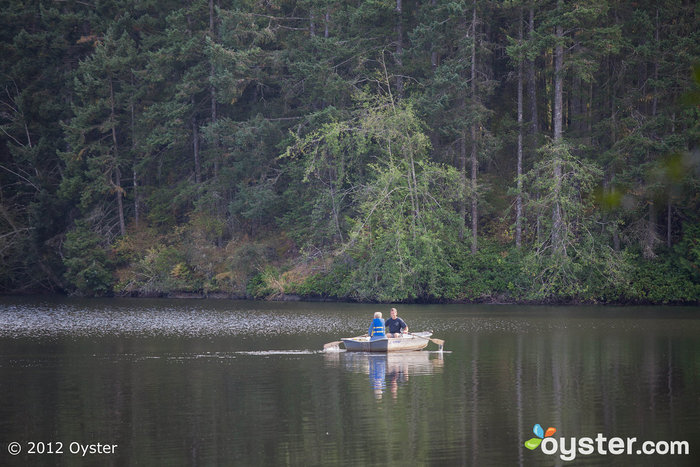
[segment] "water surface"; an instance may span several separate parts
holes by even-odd
[[[443,354],[432,343],[426,351],[386,355],[321,351],[324,343],[364,333],[374,311],[388,312],[389,306],[327,303],[280,303],[213,300],[77,299],[0,297],[0,465],[564,465],[559,457],[523,447],[537,424],[558,429],[555,437],[636,437],[639,441],[682,440],[689,442],[690,456],[578,455],[574,465],[697,465],[700,446],[700,308],[636,307],[399,306],[399,313],[414,331],[431,330],[446,343]],[[117,445],[114,454],[70,454],[70,443]],[[28,454],[29,442],[62,443],[64,454]],[[24,451],[13,457],[8,453],[10,442],[18,442]]]

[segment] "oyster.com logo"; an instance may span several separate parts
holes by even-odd
[[[525,447],[531,450],[538,448],[542,442],[544,438],[550,437],[556,433],[556,429],[550,426],[545,432],[540,424],[535,424],[533,428],[533,433],[537,436],[530,439],[524,443]]]
[[[573,461],[578,455],[585,456],[595,454],[603,456],[612,455],[672,455],[681,456],[690,454],[690,444],[687,440],[663,441],[640,441],[635,437],[609,437],[600,432],[594,437],[587,436],[581,437],[552,437],[558,431],[551,426],[545,431],[540,424],[534,424],[533,433],[537,436],[525,441],[524,446],[530,450],[540,449],[543,454],[548,455],[558,454],[563,461]]]

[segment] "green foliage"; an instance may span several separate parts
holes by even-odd
[[[190,268],[187,264],[183,255],[177,248],[160,244],[156,244],[148,249],[140,260],[132,264],[129,275],[118,284],[117,291],[122,292],[137,292],[145,294],[156,294],[183,291],[197,291],[199,288]]]
[[[357,178],[347,174],[349,166],[344,160],[344,154],[367,154],[378,162],[368,165],[372,174],[363,185],[351,188],[357,215],[346,219],[351,225],[344,248],[359,266],[345,279],[347,294],[355,299],[406,300],[428,296],[439,279],[440,265],[445,263],[441,242],[448,236],[447,228],[450,224],[450,212],[439,207],[441,202],[448,204],[452,201],[449,187],[457,178],[453,170],[425,161],[429,143],[411,106],[406,104],[396,105],[390,99],[365,102],[359,110],[357,120],[340,124],[327,125],[321,133],[314,135],[301,146],[303,152],[309,145],[306,175],[327,173],[330,160],[342,161],[334,172],[340,179],[336,189],[330,191],[332,196]],[[345,236],[337,218],[339,208],[332,210],[338,235],[341,239]],[[346,128],[355,127],[355,131],[345,136]]]
[[[137,61],[134,41],[126,32],[118,33],[118,27],[109,30],[103,40],[97,44],[94,54],[82,62],[74,82],[77,98],[73,108],[74,117],[65,128],[69,143],[76,150],[63,153],[67,169],[63,183],[63,195],[70,199],[79,198],[79,206],[84,213],[88,213],[110,195],[121,196],[123,189],[120,181],[124,155],[131,143],[126,135],[125,127],[129,124],[131,97],[136,91],[133,86],[132,73]]]
[[[330,267],[326,268],[321,272],[312,273],[306,277],[296,286],[296,290],[299,295],[316,298],[343,298],[348,296],[343,285],[352,270],[351,264],[346,256],[345,258],[338,258]]]
[[[674,246],[674,252],[678,262],[679,270],[685,273],[688,278],[696,285],[700,284],[700,224],[688,222],[684,226],[682,239],[678,244]]]
[[[535,247],[526,257],[524,266],[525,274],[532,279],[532,286],[528,292],[529,297],[536,300],[550,300],[556,297],[567,300],[595,300],[600,294],[592,283],[606,283],[597,276],[609,273],[607,265],[617,263],[615,256],[605,244],[594,233],[597,212],[593,209],[593,190],[602,173],[595,163],[573,157],[570,146],[563,142],[545,145],[541,151],[543,157],[524,177],[528,197],[525,204],[527,209],[537,214],[537,219]]]
[[[285,286],[283,276],[277,267],[268,266],[251,278],[246,287],[246,292],[248,296],[258,299],[261,298],[276,298],[285,294]]]
[[[629,302],[697,302],[698,246],[700,111],[697,106],[700,35],[694,2],[543,1],[539,2],[413,2],[336,2],[317,0],[265,2],[207,2],[107,0],[88,7],[84,2],[6,1],[0,24],[0,291],[62,290],[86,294],[110,294],[116,273],[118,293],[220,293],[275,298],[290,294],[376,301],[461,300]],[[523,182],[522,248],[512,249],[516,182]],[[556,83],[563,85],[563,119],[554,116]],[[560,68],[554,56],[559,45],[566,51]],[[518,140],[522,149],[522,173],[516,166]],[[552,142],[555,119],[564,133]]]
[[[522,253],[516,249],[505,249],[496,244],[482,246],[477,254],[471,254],[465,248],[453,253],[452,257],[458,274],[455,291],[444,298],[468,301],[486,301],[495,300],[500,301],[521,300],[527,298],[526,294],[530,289],[531,283],[525,273],[523,262]]]
[[[246,287],[246,291],[247,295],[256,298],[263,298],[268,296],[272,294],[273,289],[267,285],[264,274],[261,272],[252,277],[248,283]]]
[[[64,277],[72,290],[81,295],[94,296],[107,295],[111,293],[114,283],[112,268],[112,262],[103,246],[100,236],[91,229],[86,222],[78,222],[74,228],[67,233],[64,245],[64,264],[66,269]]]
[[[700,284],[684,271],[673,258],[667,259],[646,260],[640,258],[636,262],[631,281],[630,288],[625,291],[626,297],[629,301],[660,303],[697,303],[700,299]]]

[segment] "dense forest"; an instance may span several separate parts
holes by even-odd
[[[638,303],[697,303],[700,299],[700,11],[697,1],[551,0],[185,0],[0,0],[0,293],[64,292],[91,296],[189,294],[266,298],[294,296],[365,301],[446,301]]]

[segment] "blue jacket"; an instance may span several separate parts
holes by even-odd
[[[369,337],[385,337],[385,323],[383,319],[379,318],[374,318],[369,328]]]

